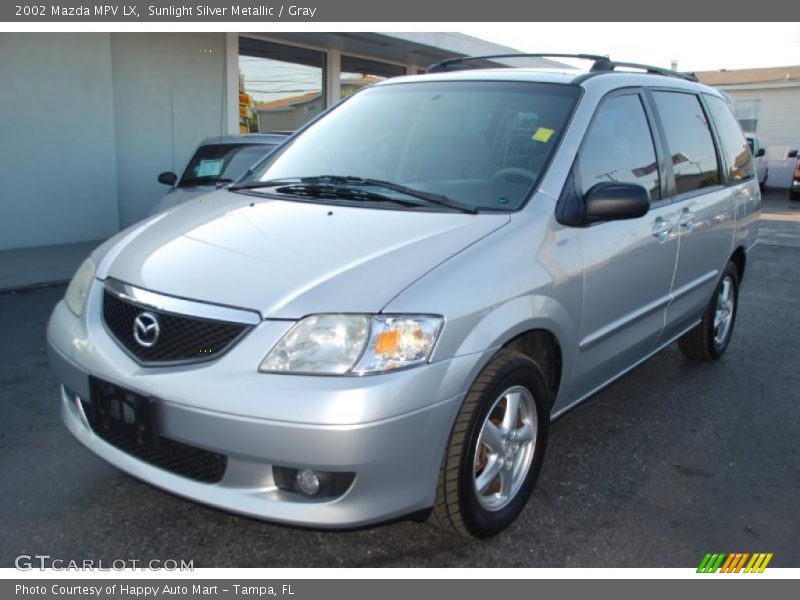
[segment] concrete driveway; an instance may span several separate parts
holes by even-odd
[[[17,554],[46,554],[65,559],[193,559],[196,567],[420,566],[695,567],[706,552],[774,552],[773,566],[800,567],[800,369],[800,203],[791,204],[783,193],[771,192],[765,201],[762,240],[751,259],[742,291],[736,332],[725,359],[715,364],[688,364],[674,345],[554,424],[548,454],[537,489],[522,516],[507,532],[488,542],[467,542],[413,521],[348,532],[320,532],[289,528],[242,518],[187,502],[145,485],[113,469],[82,448],[59,422],[56,382],[45,364],[44,329],[51,308],[64,294],[63,286],[0,295],[0,449],[0,566],[11,566]]]

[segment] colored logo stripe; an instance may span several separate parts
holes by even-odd
[[[721,573],[738,573],[743,571],[745,573],[763,573],[773,556],[773,553],[733,553],[729,554],[721,553],[707,553],[701,562],[696,572],[701,573],[711,573],[719,571]]]
[[[736,553],[728,555],[728,558],[722,566],[721,572],[726,573],[739,573],[750,554],[748,553]]]
[[[726,556],[724,553],[718,554],[706,554],[697,570],[698,573],[708,573],[715,572],[719,568]]]
[[[772,553],[765,554],[754,554],[744,572],[749,573],[755,573],[753,572],[763,573],[773,556]]]

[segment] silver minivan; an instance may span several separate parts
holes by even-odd
[[[711,361],[724,355],[735,325],[739,286],[755,239],[761,198],[748,145],[723,95],[683,74],[582,55],[593,63],[586,72],[504,68],[476,70],[468,57],[440,63],[429,74],[387,80],[353,95],[308,125],[233,185],[139,222],[103,244],[82,264],[52,315],[47,334],[51,362],[60,381],[61,412],[69,430],[94,453],[136,478],[198,502],[259,518],[312,527],[353,527],[406,516],[427,517],[437,526],[464,536],[488,537],[508,526],[524,508],[543,462],[550,423],[675,340],[689,360]]]

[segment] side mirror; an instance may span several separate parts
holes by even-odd
[[[650,207],[650,193],[640,184],[613,182],[602,182],[593,186],[584,196],[585,213],[585,222],[589,223],[601,221],[632,219],[646,215]]]
[[[756,153],[755,157],[761,157],[765,156],[765,149],[760,147]]]
[[[178,179],[177,175],[172,172],[163,172],[159,174],[157,179],[159,183],[170,186],[174,186]]]
[[[788,152],[788,158],[796,158],[798,154],[798,150],[792,150]]]

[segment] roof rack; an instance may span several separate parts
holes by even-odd
[[[609,57],[600,55],[584,54],[542,53],[508,53],[506,54],[499,54],[476,56],[464,56],[447,59],[431,65],[427,69],[427,73],[434,73],[460,69],[459,65],[466,62],[502,59],[511,58],[575,58],[596,61],[607,61]]]
[[[685,73],[655,66],[636,63],[613,61],[606,57],[604,60],[596,60],[590,70],[591,73],[608,72],[613,72],[618,67],[637,69],[643,70],[647,73],[654,74],[682,79],[689,81],[698,82],[697,77],[692,73]]]
[[[541,53],[511,53],[507,54],[500,54],[477,56],[465,56],[452,58],[430,65],[427,69],[427,73],[436,73],[461,70],[464,63],[476,61],[490,61],[499,59],[520,58],[573,58],[594,61],[589,73],[595,74],[613,72],[619,67],[643,70],[647,73],[673,77],[696,82],[697,78],[693,74],[683,73],[660,67],[635,63],[613,61],[607,56],[588,54]]]

